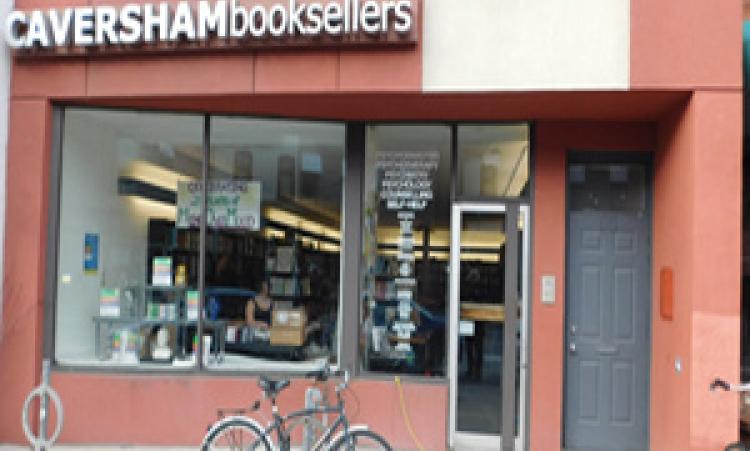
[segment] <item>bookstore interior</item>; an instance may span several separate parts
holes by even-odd
[[[446,318],[448,314],[452,184],[464,196],[520,197],[529,192],[529,125],[372,124],[365,127],[365,149],[361,179],[361,221],[348,227],[361,227],[361,241],[345,249],[360,254],[359,280],[342,281],[347,123],[68,107],[63,109],[58,162],[59,231],[56,239],[55,326],[54,352],[57,364],[86,367],[190,368],[197,364],[198,342],[203,350],[202,363],[209,370],[306,370],[326,361],[336,363],[340,340],[357,340],[363,370],[442,376],[446,374]],[[491,223],[478,221],[474,231],[468,216],[461,240],[462,297],[490,303],[492,312],[502,308],[503,241],[502,217]],[[479,373],[478,365],[502,351],[502,334],[488,327],[485,334],[473,334],[486,344],[466,344],[468,372]],[[359,337],[340,337],[343,304],[357,308]],[[344,283],[357,283],[361,294],[359,299],[342,299]],[[205,211],[206,240],[201,246],[201,212]]]

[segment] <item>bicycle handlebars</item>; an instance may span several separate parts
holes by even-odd
[[[713,391],[720,388],[721,389],[725,391],[729,391],[731,389],[731,385],[727,382],[721,379],[717,378],[711,383],[710,388],[710,390]]]
[[[726,391],[740,392],[745,393],[750,392],[750,383],[734,384],[728,382],[720,378],[716,378],[710,385],[710,390],[713,391],[719,389]]]

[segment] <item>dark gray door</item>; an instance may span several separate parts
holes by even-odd
[[[647,446],[650,341],[649,336],[650,302],[650,220],[646,171],[644,165],[570,165],[568,238],[567,357],[565,412],[565,441],[567,449],[594,450],[646,450]]]

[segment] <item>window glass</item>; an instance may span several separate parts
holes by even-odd
[[[646,173],[645,166],[641,164],[603,164],[594,163],[590,164],[570,164],[568,173],[570,207],[572,211],[597,210],[628,212],[643,214],[646,209]]]
[[[361,321],[363,366],[368,371],[402,372],[429,375],[445,375],[445,334],[448,292],[447,272],[450,247],[450,232],[451,129],[446,126],[410,126],[373,126],[367,128],[363,212],[362,298]]]
[[[462,125],[458,127],[458,176],[457,195],[465,197],[516,197],[528,195],[529,167],[529,135],[528,124],[517,125]]]
[[[345,126],[340,124],[223,117],[216,117],[211,121],[211,137],[206,268],[207,331],[214,331],[212,349],[224,348],[216,359],[212,354],[206,363],[209,368],[270,370],[282,363],[286,369],[293,367],[303,370],[319,366],[322,361],[335,361],[337,350],[337,322],[340,288],[340,252]],[[186,207],[195,202],[189,184],[185,184]]]
[[[459,260],[459,322],[457,366],[456,426],[458,431],[491,434],[499,434],[502,421],[501,409],[496,407],[502,398],[502,377],[504,357],[505,294],[506,250],[506,213],[463,213],[461,218]],[[477,415],[476,411],[482,411],[483,415]],[[479,391],[483,396],[475,396]]]
[[[197,228],[175,228],[177,190],[179,182],[191,182],[200,179],[202,163],[203,121],[201,116],[80,109],[67,109],[65,113],[62,149],[55,350],[59,363],[82,365],[158,365],[171,368],[192,365],[198,307],[197,277],[198,259]]]

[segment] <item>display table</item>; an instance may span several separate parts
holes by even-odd
[[[93,316],[95,328],[95,355],[99,358],[103,358],[101,343],[102,326],[110,331],[117,328],[124,329],[137,329],[140,335],[143,328],[172,326],[180,332],[176,333],[182,340],[170,340],[173,357],[181,355],[187,347],[187,330],[190,326],[197,329],[197,320],[182,320],[130,318],[119,317]],[[226,339],[227,321],[221,320],[203,320],[204,332],[210,330],[215,344],[213,354],[215,359],[219,362],[223,361],[226,349]]]

